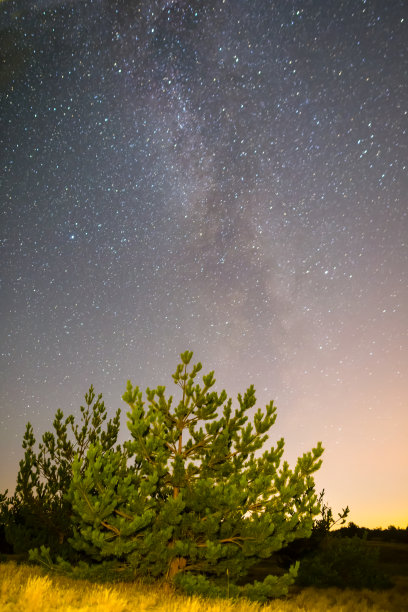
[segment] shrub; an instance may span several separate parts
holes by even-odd
[[[317,552],[305,558],[301,562],[297,578],[297,585],[304,586],[329,587],[334,586],[343,588],[347,587],[356,588],[367,588],[374,589],[391,587],[391,581],[379,570],[378,563],[379,550],[368,548],[365,542],[358,538],[341,538],[327,537],[321,544]]]

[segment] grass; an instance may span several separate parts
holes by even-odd
[[[408,576],[397,576],[395,588],[385,591],[352,590],[348,589],[342,590],[334,588],[321,590],[310,588],[299,590],[284,600],[275,600],[264,606],[244,600],[235,601],[227,600],[207,600],[196,597],[187,597],[180,594],[141,583],[115,583],[108,587],[85,581],[79,581],[54,575],[46,575],[41,568],[9,561],[0,564],[0,609],[4,612],[175,612],[181,610],[185,612],[277,612],[308,611],[325,612],[329,610],[345,612],[399,612],[408,611]]]

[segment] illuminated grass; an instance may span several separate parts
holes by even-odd
[[[345,612],[377,612],[381,611],[394,612],[407,610],[408,592],[408,580],[405,576],[397,578],[397,586],[391,590],[383,591],[324,589],[307,588],[285,600],[276,600],[264,606],[246,601],[206,600],[196,597],[185,597],[179,594],[141,583],[116,583],[108,587],[85,581],[78,581],[58,576],[45,575],[40,568],[8,562],[0,564],[0,609],[4,612],[142,612],[223,612],[289,612],[298,610],[322,612],[333,610]]]

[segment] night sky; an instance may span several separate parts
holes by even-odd
[[[350,505],[350,520],[367,527],[408,526],[408,249],[407,119],[408,115],[408,12],[405,0],[172,0],[4,1],[0,5],[0,159],[1,253],[0,490],[14,490],[25,424],[30,420],[38,439],[51,425],[56,409],[77,413],[91,382],[103,396],[111,416],[121,406],[127,379],[143,388],[165,384],[170,394],[177,393],[171,378],[182,350],[193,350],[205,373],[214,369],[218,387],[233,397],[254,383],[261,408],[273,398],[278,406],[278,420],[271,433],[271,443],[284,435],[289,463],[321,440],[325,448],[324,465],[315,478],[335,513]]]

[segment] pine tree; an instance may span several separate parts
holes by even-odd
[[[101,394],[95,399],[95,393],[92,385],[85,397],[85,407],[81,406],[81,424],[76,424],[73,414],[65,418],[61,410],[57,410],[53,423],[54,431],[44,433],[36,451],[36,442],[32,425],[28,422],[23,440],[24,458],[20,461],[15,492],[11,498],[3,497],[1,505],[1,521],[5,526],[5,535],[16,553],[26,552],[31,548],[42,545],[61,551],[71,532],[71,505],[66,497],[72,477],[72,464],[75,456],[82,460],[84,469],[87,463],[86,457],[89,447],[98,442],[103,452],[108,451],[116,443],[120,425],[120,411],[103,427],[107,412]]]
[[[74,535],[72,545],[96,561],[117,559],[122,566],[131,568],[136,575],[173,581],[189,592],[219,595],[243,595],[260,600],[285,593],[296,576],[296,565],[283,576],[268,576],[265,581],[238,587],[237,582],[243,584],[249,569],[261,559],[266,559],[294,539],[310,536],[314,518],[320,511],[312,474],[321,466],[322,443],[298,459],[294,470],[281,461],[284,449],[284,439],[279,440],[275,447],[266,447],[269,432],[276,419],[276,409],[272,401],[264,410],[253,411],[256,401],[253,385],[242,396],[238,394],[238,406],[234,411],[225,391],[218,393],[211,388],[215,385],[214,372],[202,377],[202,385],[196,381],[202,367],[199,363],[190,368],[192,353],[185,351],[173,377],[181,396],[177,404],[165,396],[165,386],[145,390],[147,402],[143,400],[142,392],[129,381],[123,399],[129,405],[128,422],[131,438],[121,450],[104,450],[100,444],[90,446],[86,461],[76,456],[69,496],[74,513]]]

